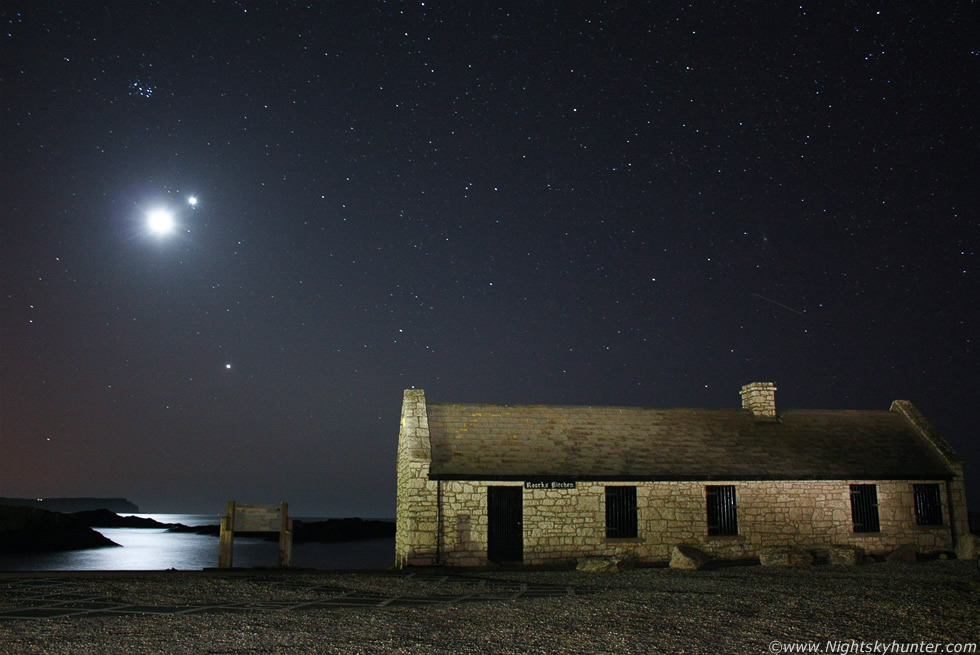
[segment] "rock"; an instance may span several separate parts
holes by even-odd
[[[366,520],[358,518],[345,518],[308,522],[296,519],[293,523],[293,543],[317,542],[332,543],[350,541],[360,541],[395,537],[395,523],[391,521],[377,520]],[[178,524],[169,527],[169,532],[219,536],[220,532],[220,525],[186,526]],[[236,532],[236,536],[250,536],[278,542],[279,532],[255,533]]]
[[[188,526],[179,523],[169,527],[168,532],[194,534],[218,537],[220,534],[220,525],[216,524],[212,525]],[[276,539],[278,539],[278,533],[276,533]]]
[[[82,549],[118,545],[84,524],[74,516],[30,507],[0,506],[0,552],[15,553],[32,553]]]
[[[813,563],[813,556],[810,551],[789,547],[765,547],[760,550],[759,554],[760,564],[764,566],[807,567]]]
[[[956,558],[965,560],[975,559],[980,553],[980,537],[973,534],[966,534],[959,537],[956,544]]]
[[[701,568],[711,560],[710,556],[698,549],[692,546],[682,545],[677,545],[672,549],[671,556],[669,563],[670,568],[675,568],[689,570],[697,570]]]
[[[829,564],[836,566],[848,566],[859,565],[864,562],[864,552],[862,548],[854,546],[844,545],[831,545],[829,552]]]
[[[96,510],[75,512],[71,514],[85,525],[92,527],[131,528],[152,528],[161,529],[173,527],[175,524],[164,524],[149,518],[133,516],[121,516],[109,510],[100,509]]]
[[[589,573],[613,573],[618,572],[626,568],[626,563],[622,558],[614,557],[584,557],[578,559],[576,570]]]
[[[916,544],[908,543],[900,546],[895,550],[889,553],[885,558],[887,562],[896,563],[916,563],[916,558],[917,548]]]

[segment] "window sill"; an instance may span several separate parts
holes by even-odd
[[[646,541],[644,539],[639,537],[631,538],[613,538],[607,537],[605,539],[606,543],[615,544],[638,543],[643,543]]]

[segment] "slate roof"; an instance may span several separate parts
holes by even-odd
[[[781,412],[778,421],[757,420],[748,410],[653,409],[647,408],[575,406],[534,406],[431,403],[427,405],[432,457],[429,476],[434,479],[521,480],[540,478],[560,480],[757,480],[786,479],[945,479],[954,475],[934,446],[896,411],[800,410]]]

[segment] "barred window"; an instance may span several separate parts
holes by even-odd
[[[860,484],[858,485],[850,485],[850,490],[853,528],[853,532],[879,532],[880,530],[876,484]]]
[[[706,486],[708,536],[728,535],[738,535],[738,530],[736,497],[734,485]]]
[[[637,518],[637,504],[636,487],[628,486],[611,486],[605,488],[606,538],[634,538],[638,537]]]
[[[939,484],[914,484],[914,498],[917,523],[920,525],[943,525],[943,517],[940,496]]]

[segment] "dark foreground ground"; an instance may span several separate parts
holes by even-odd
[[[797,570],[754,566],[696,571],[641,569],[621,573],[418,571],[414,573],[249,572],[239,573],[188,572],[52,574],[0,574],[0,616],[36,604],[102,599],[91,607],[128,607],[130,611],[163,612],[110,616],[94,614],[55,618],[0,618],[0,650],[4,653],[371,653],[791,653],[797,645],[812,642],[823,652],[856,653],[876,647],[909,648],[908,644],[938,644],[932,652],[975,652],[980,641],[980,581],[974,561],[936,561],[914,564],[877,564],[848,568],[821,566]],[[339,602],[344,598],[364,604],[354,607]],[[24,593],[32,585],[39,593]]]

